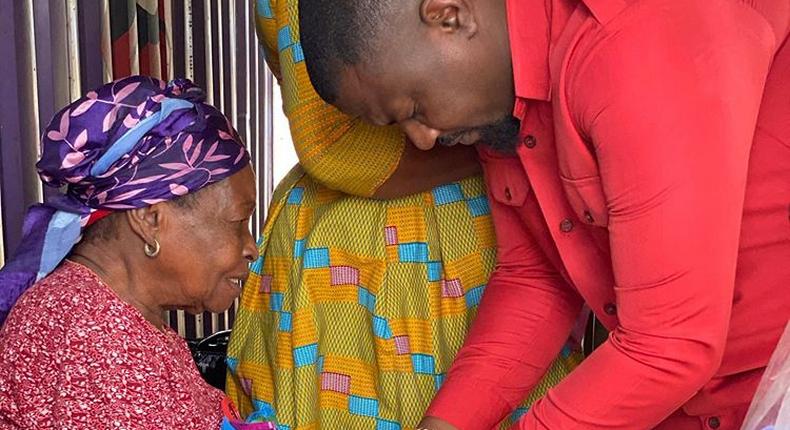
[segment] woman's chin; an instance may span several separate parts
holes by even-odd
[[[180,309],[189,314],[192,315],[198,315],[203,313],[207,311],[210,312],[215,312],[210,310],[198,307],[185,307]]]
[[[206,304],[203,311],[213,313],[222,313],[228,310],[233,304],[236,298],[237,297],[230,297],[224,300],[219,300],[214,303]]]

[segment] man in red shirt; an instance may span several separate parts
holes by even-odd
[[[482,142],[478,147],[487,179],[499,246],[498,265],[482,301],[475,325],[420,427],[431,429],[491,429],[527,395],[562,346],[586,304],[612,333],[584,363],[522,417],[517,429],[738,429],[766,364],[790,314],[790,0],[300,0],[301,53],[312,81],[322,98],[346,112],[380,125],[399,125],[418,148]]]

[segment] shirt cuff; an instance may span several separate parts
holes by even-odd
[[[441,419],[449,423],[460,430],[489,430],[497,426],[513,408],[506,403],[498,394],[498,390],[494,384],[472,378],[456,378],[447,378],[424,415]]]

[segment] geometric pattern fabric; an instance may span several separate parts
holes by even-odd
[[[439,387],[472,322],[495,258],[495,243],[483,181],[479,176],[436,188],[430,192],[391,201],[378,201],[345,195],[320,186],[297,166],[278,188],[260,246],[260,257],[253,265],[251,275],[245,287],[228,354],[229,370],[228,393],[244,414],[263,411],[272,414],[283,429],[343,428],[396,430],[413,428]],[[526,404],[514,413],[513,419],[578,363],[578,356],[565,350]]]

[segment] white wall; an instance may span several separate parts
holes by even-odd
[[[272,161],[273,159],[273,167],[274,185],[279,184],[280,181],[298,161],[292,142],[289,125],[282,108],[282,99],[279,85],[275,82],[273,86],[273,108],[274,120],[273,131],[274,137]]]

